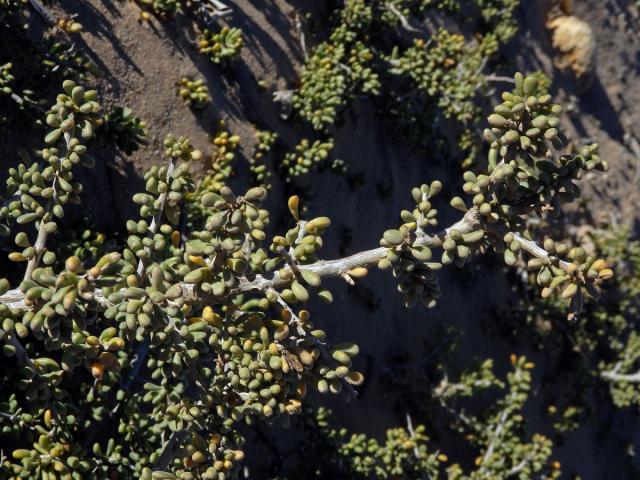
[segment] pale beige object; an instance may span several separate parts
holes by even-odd
[[[556,61],[557,66],[562,69],[571,68],[577,78],[582,77],[591,72],[594,65],[595,49],[596,45],[593,31],[589,24],[574,16],[562,15],[552,19],[547,23],[547,27],[553,31],[552,36],[552,45],[559,51],[561,55]]]

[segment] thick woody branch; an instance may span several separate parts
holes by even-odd
[[[634,373],[626,374],[618,372],[623,365],[619,362],[612,370],[602,371],[600,374],[603,379],[613,382],[621,382],[636,383],[640,382],[640,370]]]
[[[299,268],[313,272],[323,278],[330,277],[344,277],[349,271],[359,267],[370,267],[376,265],[381,259],[385,258],[387,248],[383,247],[369,249],[347,257],[331,260],[321,260],[312,264],[300,265]],[[241,278],[239,285],[226,293],[225,297],[233,296],[238,294],[259,291],[265,292],[271,289],[277,290],[289,285],[288,276],[282,277],[277,271],[270,278],[259,274],[252,278]],[[440,247],[448,232],[455,229],[464,234],[480,227],[481,221],[476,207],[468,210],[460,220],[436,235],[423,235],[416,241],[421,245],[433,248]],[[24,293],[18,289],[14,289],[0,296],[0,303],[17,310],[30,310],[31,306],[26,303]],[[198,291],[197,285],[184,283],[182,286],[184,302],[190,304],[201,302],[220,301],[221,297],[203,296]],[[551,260],[549,253],[533,241],[514,233],[515,237],[521,244],[521,248],[532,256],[545,260]],[[110,303],[101,290],[97,289],[94,295],[95,309],[103,311],[110,307]],[[568,262],[557,260],[560,268],[565,269],[569,266]],[[291,266],[286,266],[284,270],[291,270]]]
[[[322,277],[341,277],[349,271],[359,267],[369,267],[375,265],[386,256],[387,248],[381,247],[364,251],[344,258],[332,260],[321,260],[312,264],[300,265],[299,268],[313,272]],[[417,243],[421,245],[436,248],[441,246],[444,238],[448,232],[455,229],[464,234],[476,229],[479,225],[479,214],[475,207],[466,212],[462,219],[436,235],[426,235],[418,239]],[[235,291],[239,293],[255,290],[277,289],[288,285],[289,281],[284,279],[276,272],[270,279],[258,274],[253,280],[243,280]],[[287,266],[285,270],[291,268]]]

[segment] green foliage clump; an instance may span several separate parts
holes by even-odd
[[[397,45],[386,59],[391,66],[388,71],[394,75],[407,75],[418,89],[433,100],[446,118],[454,118],[467,123],[478,115],[478,106],[473,102],[476,92],[483,82],[483,78],[478,72],[486,55],[481,45],[476,44],[468,45],[463,36],[441,29],[427,42],[421,39],[414,40],[414,45],[400,53]]]
[[[533,304],[520,300],[514,311],[506,312],[507,318],[521,318],[519,323],[501,326],[521,338],[527,338],[536,348],[546,351],[550,371],[555,372],[547,381],[550,392],[548,410],[553,416],[555,431],[566,434],[589,421],[593,415],[613,407],[630,407],[640,402],[637,377],[638,357],[637,323],[640,286],[640,243],[634,239],[627,228],[616,226],[602,230],[598,229],[590,230],[586,238],[590,254],[607,260],[601,271],[613,269],[617,272],[598,301],[585,295],[585,307],[579,316],[573,314],[571,323],[560,321],[566,313],[566,303],[560,289],[549,291],[543,290],[543,298]],[[538,271],[528,271],[527,290],[539,289]],[[562,241],[561,249],[569,250],[570,239]],[[609,393],[614,406],[602,401]],[[551,227],[543,225],[536,228],[545,231]],[[561,373],[571,369],[572,375]]]
[[[64,82],[64,94],[59,95],[56,104],[47,112],[46,123],[51,129],[43,139],[47,147],[42,150],[42,157],[48,166],[41,169],[36,162],[28,167],[22,163],[17,169],[10,169],[7,184],[7,192],[9,196],[19,192],[23,198],[14,201],[0,209],[0,218],[11,225],[15,224],[24,225],[36,221],[51,233],[56,229],[55,217],[62,217],[62,207],[68,202],[78,202],[82,187],[73,180],[72,168],[76,165],[92,166],[95,160],[86,153],[87,148],[83,143],[93,136],[94,126],[99,105],[96,101],[97,95],[95,91],[87,91],[70,80]],[[25,252],[15,255],[20,257],[20,261],[30,260],[34,265],[44,253],[28,246]],[[5,223],[4,232],[9,227]]]
[[[576,199],[581,192],[574,181],[580,178],[584,172],[592,170],[607,170],[608,164],[597,155],[597,144],[586,146],[576,155],[560,155],[556,160],[549,156],[549,142],[559,149],[566,144],[557,127],[559,123],[557,116],[562,110],[561,106],[550,103],[550,94],[536,95],[539,80],[533,76],[526,77],[516,74],[516,87],[512,93],[503,93],[503,103],[495,107],[494,113],[487,118],[491,128],[485,129],[485,138],[491,143],[488,158],[488,175],[477,175],[467,171],[464,176],[466,182],[463,188],[482,217],[494,224],[502,215],[510,227],[502,239],[505,264],[516,265],[518,254],[529,236],[521,216],[530,213],[542,214],[542,210],[530,202],[535,198],[544,198],[546,209],[558,216],[562,211],[561,205]],[[599,297],[597,285],[613,275],[604,260],[588,255],[582,247],[571,248],[564,244],[556,244],[550,239],[546,239],[544,247],[550,254],[546,259],[532,258],[526,263],[529,269],[537,272],[537,284],[543,287],[543,297],[559,290],[563,299],[570,300],[572,312],[576,314],[581,311],[584,296]],[[452,200],[452,206],[466,211],[466,203],[457,197]],[[443,262],[461,256],[453,249],[444,253]],[[560,255],[567,255],[570,263],[558,261]],[[509,199],[515,204],[505,209],[505,199]],[[502,185],[499,189],[494,188],[496,182]],[[450,232],[449,238],[456,242]],[[516,234],[519,230],[522,236]]]
[[[105,115],[101,124],[99,127],[100,135],[116,145],[121,150],[129,155],[138,150],[140,146],[146,144],[147,132],[147,123],[136,116],[131,108],[127,107],[115,106],[111,112]]]
[[[565,144],[557,128],[559,121],[557,116],[562,110],[561,106],[550,103],[550,94],[537,95],[538,78],[517,73],[515,77],[515,90],[503,93],[503,101],[487,119],[491,128],[485,129],[485,138],[490,144],[487,170],[481,174],[465,171],[463,189],[472,199],[471,209],[461,197],[453,197],[450,205],[466,214],[471,220],[454,225],[445,232],[441,241],[434,242],[425,233],[424,228],[436,225],[437,210],[431,208],[430,197],[441,189],[439,182],[413,191],[417,207],[413,212],[402,211],[403,224],[399,229],[386,231],[380,245],[389,249],[379,267],[393,266],[408,305],[413,305],[420,296],[427,305],[434,305],[438,292],[431,269],[438,267],[430,262],[432,246],[442,247],[441,264],[463,266],[474,253],[485,250],[489,245],[502,254],[507,265],[515,266],[523,250],[533,255],[527,262],[527,267],[535,272],[544,297],[558,290],[564,300],[570,300],[572,317],[582,310],[584,296],[598,298],[600,284],[614,275],[605,261],[586,254],[583,248],[557,244],[548,238],[544,245],[545,256],[536,255],[528,246],[531,236],[527,229],[526,216],[533,213],[541,214],[544,208],[560,215],[562,203],[573,201],[579,196],[579,189],[573,181],[579,179],[584,171],[605,170],[609,167],[597,154],[597,144],[584,147],[580,154],[553,156],[549,143],[560,149]],[[414,264],[416,260],[424,264],[423,269],[417,269]],[[565,255],[570,262],[559,259]]]
[[[225,185],[232,172],[232,163],[236,157],[236,153],[241,139],[238,135],[234,135],[225,128],[225,124],[222,120],[219,124],[220,129],[212,139],[213,149],[211,164],[214,174],[213,179],[216,183],[213,187],[216,193]]]
[[[141,6],[150,10],[157,15],[164,18],[173,16],[182,11],[183,5],[182,0],[137,0]]]
[[[14,82],[15,78],[11,73],[12,63],[7,63],[0,66],[0,93],[4,95],[9,95],[12,93],[12,89],[11,84]]]
[[[398,289],[403,296],[406,307],[413,307],[419,299],[424,306],[431,308],[436,305],[436,301],[440,296],[440,289],[434,271],[440,268],[442,264],[435,262],[430,262],[432,255],[431,249],[423,243],[426,228],[437,226],[437,209],[433,208],[431,202],[434,196],[438,194],[442,188],[441,182],[435,181],[428,185],[424,184],[412,190],[412,195],[417,207],[411,212],[405,209],[400,213],[403,223],[399,229],[392,229],[385,232],[380,242],[381,246],[387,248],[385,257],[378,262],[378,267],[384,269],[393,267],[393,274],[398,280]],[[442,246],[447,249],[446,244]]]
[[[95,76],[100,76],[100,71],[87,55],[83,52],[74,44],[62,39],[58,40],[53,37],[45,38],[44,44],[46,51],[40,56],[44,72],[55,72],[56,76],[77,81],[86,81],[89,73]]]
[[[333,141],[329,140],[325,141],[321,140],[316,140],[312,142],[308,139],[304,138],[300,142],[295,148],[295,152],[290,152],[286,154],[281,164],[286,170],[290,178],[307,173],[315,166],[328,158],[329,154],[333,147]]]
[[[206,28],[201,34],[200,38],[197,43],[197,47],[199,52],[206,55],[214,64],[222,64],[230,61],[238,56],[243,45],[242,32],[239,28],[225,26],[218,32],[214,32]]]
[[[205,158],[206,163],[204,172],[195,191],[187,195],[186,209],[187,223],[191,226],[200,224],[210,210],[209,208],[204,206],[202,200],[204,196],[210,193],[219,194],[221,188],[225,186],[234,173],[233,162],[236,156],[236,150],[240,141],[240,137],[236,135],[232,135],[225,127],[224,121],[220,121],[218,125],[219,129],[212,139],[213,151],[210,158]]]
[[[448,470],[449,478],[461,479],[492,478],[518,478],[524,480],[539,474],[542,478],[559,478],[560,472],[558,463],[549,461],[552,453],[552,441],[541,434],[534,434],[529,441],[526,435],[523,412],[531,387],[531,369],[535,366],[524,358],[511,355],[511,361],[513,370],[507,374],[506,383],[498,379],[491,373],[492,361],[484,362],[480,370],[463,376],[459,384],[450,384],[446,378],[436,390],[436,394],[446,402],[459,397],[470,396],[473,392],[496,387],[504,391],[504,395],[479,417],[466,410],[458,411],[454,423],[460,431],[465,433],[472,444],[479,450],[480,454],[475,460],[475,470],[466,476],[458,465],[452,465]]]
[[[200,224],[204,214],[208,209],[202,205],[202,197],[208,193],[219,193],[221,188],[226,185],[235,173],[234,165],[241,138],[227,130],[224,121],[219,121],[218,130],[212,138],[213,151],[210,157],[206,157],[204,171],[195,192],[187,196],[186,211],[189,225]],[[256,138],[257,142],[252,156],[248,160],[254,186],[259,186],[268,191],[270,187],[271,173],[264,162],[264,158],[271,149],[277,138],[277,133],[266,131],[256,131]]]
[[[374,55],[358,37],[371,25],[373,9],[361,0],[348,0],[340,14],[340,23],[332,33],[329,40],[318,45],[307,61],[302,74],[300,90],[293,96],[293,105],[299,112],[302,117],[309,121],[316,130],[321,130],[335,122],[337,114],[355,93],[378,93],[379,85],[378,75],[373,71],[370,65]]]
[[[489,118],[490,163],[485,175],[465,174],[465,191],[474,197],[472,208],[454,200],[464,217],[443,232],[430,233],[438,214],[429,202],[442,186],[437,181],[413,190],[414,212],[401,211],[402,226],[384,233],[381,247],[331,261],[320,258],[330,217],[304,218],[298,196],[289,197],[290,223],[282,234],[267,235],[271,215],[264,207],[268,190],[255,186],[237,195],[226,183],[240,138],[223,129],[216,134],[209,182],[195,183],[189,166],[205,157],[183,137],[166,136],[164,164],[151,167],[144,175],[145,190],[132,196],[140,217],[126,221],[126,243],[121,249],[107,251],[90,241],[85,259],[82,250],[61,262],[47,245],[69,203],[79,203],[82,187],[76,180],[77,167],[94,165],[86,147],[99,120],[97,94],[68,80],[46,116],[47,131],[40,161],[9,170],[5,200],[0,211],[2,235],[15,235],[16,249],[8,259],[26,265],[21,283],[12,278],[0,280],[0,340],[7,360],[0,369],[2,384],[17,386],[0,394],[1,440],[13,446],[0,465],[5,476],[60,478],[237,479],[244,456],[240,426],[256,422],[289,424],[290,417],[300,413],[308,390],[351,398],[365,379],[358,369],[360,348],[352,342],[335,342],[312,322],[308,305],[315,300],[332,302],[333,296],[323,283],[326,277],[340,277],[352,285],[367,275],[369,268],[392,266],[409,307],[420,297],[429,306],[437,297],[434,271],[448,263],[462,264],[473,254],[503,249],[506,240],[510,250],[562,278],[562,291],[575,284],[571,297],[593,293],[612,272],[575,248],[565,253],[547,242],[541,248],[527,230],[527,216],[578,195],[571,182],[584,170],[604,168],[593,146],[581,154],[556,157],[541,139],[559,142],[559,133],[549,123],[558,110],[547,98],[520,99],[536,88],[534,79],[517,74],[515,89]],[[551,444],[541,436],[525,442],[520,411],[526,399],[530,377],[525,359],[514,359],[505,399],[468,427],[481,454],[471,477],[453,464],[448,478],[495,478],[506,471],[523,479],[545,470]],[[393,431],[383,445],[358,437],[345,443],[343,451],[361,472],[384,476],[425,473],[443,461],[427,451],[422,429],[413,432]],[[446,399],[457,396],[446,381],[438,391]],[[539,134],[528,132],[542,115],[547,119]],[[429,260],[434,249],[443,250],[440,261]],[[309,151],[327,147],[306,144],[302,158]],[[264,136],[265,149],[274,137]],[[496,385],[485,369],[484,378]]]
[[[415,479],[429,478],[454,480],[519,478],[523,480],[533,478],[555,479],[561,475],[559,462],[552,460],[552,441],[539,433],[529,435],[523,414],[531,392],[531,369],[535,366],[523,357],[511,356],[512,368],[504,381],[495,376],[491,359],[484,362],[477,369],[465,372],[454,382],[445,377],[431,394],[439,400],[442,408],[441,416],[446,416],[453,429],[470,443],[477,454],[473,467],[469,469],[456,462],[457,453],[448,454],[432,449],[424,425],[412,426],[411,418],[407,415],[407,427],[388,429],[383,441],[361,434],[352,433],[345,429],[331,426],[330,412],[321,407],[314,413],[304,412],[304,438],[300,451],[313,453],[314,461],[303,461],[295,462],[281,473],[277,478],[295,478],[392,479],[396,478]],[[490,406],[477,415],[477,403],[484,404],[488,394],[500,394],[499,398],[490,401]]]
[[[208,88],[203,79],[197,79],[193,80],[188,77],[182,77],[179,83],[179,95],[185,103],[187,105],[197,109],[203,109],[210,100]]]
[[[399,476],[403,478],[420,478],[426,475],[437,475],[439,468],[438,454],[427,451],[427,438],[424,426],[418,426],[412,433],[402,428],[396,428],[387,430],[384,443],[379,443],[376,439],[368,438],[362,434],[353,434],[349,437],[344,430],[338,432],[332,431],[328,435],[334,437],[339,443],[338,455],[351,464],[351,468],[361,478],[393,478]]]
[[[255,150],[250,160],[250,170],[254,184],[261,186],[267,190],[271,190],[271,171],[265,163],[265,156],[273,149],[278,137],[277,133],[270,131],[256,131],[256,143]]]
[[[611,265],[619,272],[614,283],[611,287],[612,293],[607,302],[601,305],[594,305],[586,319],[589,330],[580,333],[577,337],[582,349],[589,352],[595,352],[599,349],[609,351],[611,360],[598,362],[597,369],[599,376],[607,382],[613,403],[620,408],[640,405],[640,376],[637,372],[640,364],[640,338],[637,332],[637,320],[640,307],[638,300],[640,292],[640,242],[632,240],[630,231],[625,228],[613,228],[607,231],[594,235],[596,248],[604,254]]]
[[[336,15],[336,25],[327,40],[318,44],[305,62],[298,89],[294,91],[291,101],[294,111],[316,130],[326,131],[339,121],[341,112],[356,98],[367,95],[377,98],[377,107],[400,135],[414,146],[432,146],[438,135],[434,131],[434,125],[451,137],[450,121],[455,121],[464,128],[454,129],[455,138],[464,137],[464,145],[457,141],[449,148],[466,153],[467,163],[471,163],[479,151],[479,140],[472,140],[471,130],[481,119],[482,108],[477,101],[478,93],[488,90],[484,70],[486,64],[515,33],[517,27],[512,15],[519,2],[515,0],[473,0],[462,2],[395,0],[391,2],[348,0]],[[474,39],[441,28],[435,32],[413,27],[409,20],[423,20],[431,9],[443,10],[455,18],[476,18]],[[412,47],[404,48],[403,37],[397,33],[399,29],[430,34],[430,40],[414,39]]]
[[[637,373],[640,356],[640,335],[635,331],[631,331],[625,344],[619,353],[618,358],[612,365],[602,365],[603,373],[603,377],[611,382],[610,391],[614,404],[620,407],[628,407],[634,405],[640,405],[640,374]]]

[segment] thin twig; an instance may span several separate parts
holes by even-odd
[[[391,3],[385,3],[385,7],[399,19],[402,26],[405,30],[412,32],[420,32],[420,29],[411,26],[407,18]]]
[[[38,265],[46,249],[46,241],[48,237],[48,233],[46,230],[46,223],[50,220],[54,206],[57,205],[59,172],[55,172],[55,176],[52,183],[53,194],[49,200],[44,214],[40,220],[37,237],[34,246],[35,253],[28,262],[24,276],[24,280],[30,280],[33,272]],[[28,365],[35,370],[35,365],[28,355],[24,347],[16,336],[13,331],[9,338],[9,343],[16,349],[16,357],[21,365]],[[70,142],[73,137],[72,132],[65,132],[64,136],[67,155],[70,150]],[[17,303],[12,300],[7,304],[12,307],[24,302],[24,294],[22,301]],[[15,294],[15,290],[6,293],[11,293]]]
[[[335,366],[335,362],[329,352],[325,343],[312,336],[307,335],[306,329],[304,330],[302,321],[295,313],[286,301],[280,296],[279,292],[269,288],[269,292],[275,295],[280,306],[291,314],[292,320],[296,325],[296,332],[302,337],[309,338],[313,340],[325,362],[330,365]],[[352,398],[357,397],[357,393],[353,387],[348,381],[341,379],[341,382],[347,390]]]
[[[168,190],[160,194],[159,201],[159,206],[148,229],[147,237],[152,238],[156,233],[165,208],[166,202],[168,195]],[[137,268],[137,275],[141,283],[143,281],[146,274],[146,270],[152,251],[151,247],[144,247],[146,254],[139,260]],[[169,162],[165,179],[167,184],[171,184],[171,177],[175,169],[175,161],[172,157]]]
[[[411,417],[409,413],[407,411],[406,416],[407,428],[410,435],[412,439],[415,439],[415,432],[413,426]],[[413,451],[416,458],[419,459],[419,450],[416,442],[412,442],[414,443]]]
[[[635,383],[640,382],[640,371],[631,374],[627,374],[617,373],[620,367],[620,363],[613,370],[609,371],[605,371],[601,372],[601,377],[609,381],[618,382],[622,382]]]
[[[295,27],[299,34],[299,40],[301,48],[305,61],[309,58],[308,57],[306,46],[305,36],[300,17],[299,13],[296,13],[295,18]]]
[[[46,242],[48,237],[48,233],[46,229],[46,224],[51,220],[53,210],[58,201],[58,188],[60,172],[56,171],[51,187],[53,193],[47,204],[44,214],[39,221],[38,234],[34,246],[34,255],[29,259],[24,276],[24,280],[30,280],[34,270],[37,268],[42,257],[46,250]],[[74,126],[72,131],[64,132],[65,148],[66,148],[65,155],[69,155],[71,149],[70,142],[74,137],[73,133],[76,127]],[[69,118],[73,120],[73,113]]]
[[[504,403],[505,407],[499,418],[497,425],[491,437],[491,439],[486,451],[481,460],[479,472],[483,472],[487,470],[485,464],[489,458],[493,455],[496,445],[501,436],[510,413],[512,413],[511,405],[513,401],[518,394],[517,390],[513,389],[508,398]],[[519,371],[515,372],[520,377]]]
[[[515,84],[515,82],[514,78],[507,76],[501,76],[495,75],[491,74],[493,75],[488,75],[484,76],[484,80],[488,82],[501,82]]]

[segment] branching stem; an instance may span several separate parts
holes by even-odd
[[[349,271],[359,267],[370,267],[376,265],[381,259],[385,258],[387,249],[383,247],[369,249],[347,257],[331,260],[320,260],[312,264],[300,265],[303,269],[313,272],[323,278],[328,277],[342,277]],[[252,278],[242,278],[237,287],[228,290],[225,294],[225,298],[244,293],[255,291],[261,291],[265,292],[270,289],[278,290],[289,285],[291,275],[285,275],[283,279],[276,271],[270,278],[259,274]],[[425,235],[418,239],[418,244],[432,248],[440,247],[448,232],[454,229],[462,234],[470,232],[482,226],[477,208],[473,207],[467,211],[461,219],[449,227],[434,235]],[[221,301],[222,297],[202,296],[198,290],[197,285],[184,283],[182,286],[184,302],[191,304],[202,302]],[[13,309],[24,310],[31,309],[24,301],[24,293],[17,289],[9,291],[0,297],[0,304],[4,304]],[[550,260],[550,254],[534,241],[526,239],[519,234],[514,233],[515,238],[521,243],[521,248],[534,257],[545,260]],[[111,305],[100,289],[96,289],[94,297],[97,310],[105,310]],[[559,260],[558,265],[563,269],[568,268],[569,262]],[[284,270],[290,270],[291,266],[286,266]]]
[[[618,373],[622,365],[619,363],[612,370],[606,371],[602,371],[600,375],[606,380],[613,382],[621,382],[636,383],[640,382],[640,370],[634,373],[628,374]]]
[[[33,272],[38,266],[42,257],[46,250],[46,243],[48,236],[46,226],[51,220],[53,213],[54,206],[58,204],[58,194],[60,172],[56,171],[51,185],[53,193],[47,204],[45,212],[39,222],[38,233],[34,246],[35,253],[28,262],[24,276],[24,280],[30,280]],[[73,131],[64,133],[65,145],[65,156],[68,156],[71,149],[70,143],[74,136]],[[72,114],[69,118],[73,118]]]

